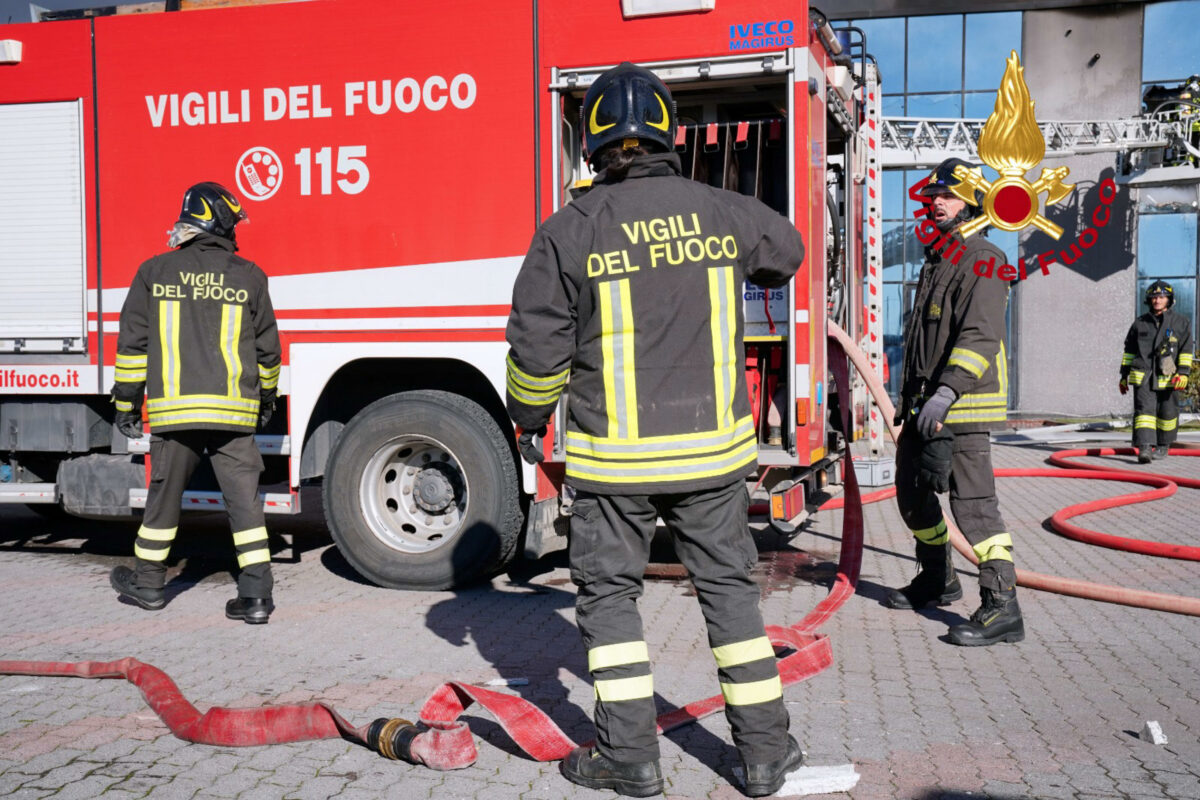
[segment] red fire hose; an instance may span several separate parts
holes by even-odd
[[[538,761],[560,760],[576,746],[543,712],[521,698],[458,682],[446,682],[427,700],[420,713],[421,728],[401,719],[380,719],[357,729],[326,704],[238,709],[213,708],[201,715],[163,671],[129,657],[115,662],[58,662],[0,661],[0,674],[46,675],[126,679],[138,686],[147,702],[176,736],[191,742],[230,746],[247,746],[340,737],[362,744],[388,757],[443,770],[470,766],[476,759],[475,743],[461,714],[475,702],[486,708],[524,751]],[[843,531],[837,578],[829,594],[803,620],[789,627],[767,626],[767,636],[784,654],[778,664],[783,685],[790,685],[815,675],[833,662],[829,639],[814,632],[854,593],[862,557],[862,504],[894,496],[892,489],[862,497],[852,468],[845,469],[845,493],[822,508],[844,508]],[[1021,585],[1082,597],[1200,616],[1200,600],[1113,587],[1017,570]],[[1080,470],[997,470],[997,476],[1040,476],[1134,481],[1155,486],[1155,491],[1063,509],[1064,519],[1092,510],[1170,495],[1177,483],[1192,484],[1183,480],[1082,465]],[[850,356],[868,384],[894,437],[892,406],[864,356],[840,328],[830,322],[830,366],[839,387],[850,386],[845,354]],[[686,705],[658,717],[659,732],[669,731],[719,710],[724,705],[721,694]],[[959,530],[947,519],[954,546],[973,563],[978,562]],[[844,429],[850,430],[848,402],[842,409]],[[1071,451],[1070,455],[1108,455],[1103,451]],[[850,466],[849,445],[843,455]]]

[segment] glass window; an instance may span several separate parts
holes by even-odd
[[[882,260],[884,267],[883,280],[888,281],[902,280],[902,266],[905,260],[904,226],[902,222],[895,222],[885,222],[883,226],[884,231],[882,253]]]
[[[1167,281],[1172,285],[1175,301],[1172,309],[1192,321],[1193,331],[1195,331],[1195,302],[1196,280],[1193,276],[1192,278],[1171,278]],[[1137,305],[1137,315],[1144,313],[1148,308],[1144,303],[1146,289],[1155,279],[1147,278],[1138,280]],[[1195,344],[1195,336],[1193,332],[1193,339]]]
[[[1195,277],[1197,270],[1197,213],[1143,215],[1138,218],[1137,266],[1139,278],[1148,278],[1178,276]]]
[[[1018,233],[999,230],[994,227],[987,232],[988,239],[1003,251],[1006,257],[1006,263],[1019,266],[1018,243]]]
[[[884,171],[882,177],[882,218],[886,220],[901,219],[905,217],[905,204],[907,189],[900,178],[898,172]],[[898,176],[894,179],[889,179],[894,175]]]
[[[991,89],[999,86],[1004,70],[1004,61],[1013,49],[1021,54],[1022,16],[1020,12],[966,14],[964,81],[964,89]]]
[[[908,19],[907,43],[908,47],[907,65],[908,71],[906,92],[942,92],[962,89],[962,37],[963,15],[950,15],[913,17]]]
[[[1137,211],[1138,215],[1161,214],[1174,214],[1187,213],[1197,208],[1197,188],[1193,185],[1166,185],[1162,186],[1144,186],[1139,188],[1138,195]]]
[[[890,117],[901,117],[906,116],[905,111],[905,99],[903,95],[883,95],[881,105],[881,112],[883,116]]]
[[[905,23],[904,18],[889,18],[885,19],[855,20],[851,24],[863,30],[866,37],[867,50],[877,61],[880,74],[881,85],[888,91],[899,93],[904,91]]]
[[[1177,0],[1173,2],[1147,3],[1144,8],[1142,82],[1178,82],[1193,74],[1200,74],[1200,49],[1196,45],[1196,33],[1200,28],[1200,0]]]
[[[989,92],[966,93],[964,99],[964,118],[971,119],[987,119],[993,113],[996,97],[996,91]]]
[[[959,92],[948,94],[916,94],[908,96],[908,116],[915,117],[936,117],[956,119],[962,117],[962,97]]]

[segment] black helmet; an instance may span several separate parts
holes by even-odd
[[[1168,308],[1174,305],[1174,293],[1173,288],[1168,282],[1161,280],[1157,280],[1147,287],[1145,294],[1145,303],[1149,305],[1152,297],[1158,295],[1165,295],[1168,299]]]
[[[215,182],[204,182],[193,185],[185,193],[178,222],[192,225],[205,231],[230,240],[234,239],[234,229],[238,222],[247,219],[247,215],[239,201],[231,192]]]
[[[637,139],[641,145],[650,144],[663,151],[669,152],[674,149],[676,109],[670,92],[662,81],[649,70],[628,62],[624,62],[599,76],[586,93],[581,111],[581,125],[585,157],[591,162],[597,153],[610,143],[627,139]]]
[[[977,166],[959,158],[948,158],[942,162],[930,173],[927,185],[920,190],[920,195],[927,196],[949,192],[962,181],[953,174],[956,166],[962,166],[967,169],[972,169]],[[956,225],[969,220],[984,213],[982,205],[984,196],[980,190],[974,190],[975,204],[968,203],[951,222]],[[933,210],[931,204],[928,208],[928,217],[932,219]]]

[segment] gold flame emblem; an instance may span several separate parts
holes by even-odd
[[[1039,197],[1043,191],[1047,193],[1046,206],[1054,205],[1069,195],[1075,186],[1063,182],[1070,172],[1067,167],[1043,168],[1041,175],[1033,184],[1026,180],[1025,173],[1041,161],[1045,152],[1044,138],[1034,116],[1034,102],[1030,95],[1016,51],[1011,51],[993,111],[986,122],[978,144],[978,152],[982,161],[997,171],[1001,176],[995,183],[986,179],[979,168],[956,167],[954,175],[961,181],[951,189],[955,195],[971,205],[977,205],[976,192],[982,193],[983,215],[964,223],[958,230],[966,238],[989,224],[1006,231],[1018,231],[1031,224],[1056,240],[1062,235],[1064,229],[1040,214]]]

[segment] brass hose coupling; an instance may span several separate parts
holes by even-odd
[[[403,760],[415,764],[420,763],[412,758],[411,746],[415,737],[422,731],[408,720],[401,718],[380,718],[372,722],[367,731],[367,745],[387,758],[393,760]]]

